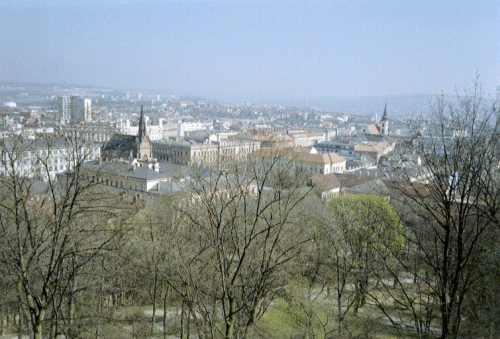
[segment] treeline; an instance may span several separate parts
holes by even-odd
[[[292,172],[294,160],[277,156],[264,163],[232,163],[229,170],[200,167],[192,173],[189,191],[181,195],[167,195],[154,200],[131,197],[85,179],[79,170],[88,157],[75,138],[72,173],[42,185],[13,170],[16,157],[22,150],[15,148],[3,149],[2,162],[11,172],[1,176],[0,225],[0,334],[15,333],[33,338],[171,338],[349,338],[353,337],[470,338],[494,338],[500,335],[500,282],[499,231],[500,184],[498,140],[500,119],[497,101],[485,102],[477,88],[475,92],[459,98],[457,107],[438,97],[432,109],[436,128],[423,132],[420,125],[415,138],[425,138],[425,149],[416,149],[422,160],[420,182],[394,181],[390,183],[393,190],[387,196],[345,195],[324,202],[305,174]],[[38,162],[49,171],[50,159],[41,157]],[[451,139],[446,132],[450,127],[460,132]]]

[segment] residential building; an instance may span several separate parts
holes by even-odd
[[[74,123],[78,122],[89,121],[91,120],[91,98],[82,98],[78,96],[73,96],[65,95],[59,97],[59,114],[61,119],[66,122],[70,122]]]
[[[334,152],[319,154],[311,153],[312,148],[307,148],[300,147],[296,148],[281,149],[265,148],[261,148],[249,154],[249,158],[257,165],[262,162],[263,166],[268,166],[270,162],[275,161],[279,163],[279,166],[288,166],[291,171],[307,173],[305,174],[310,175],[336,173],[344,173],[346,166],[346,159]]]
[[[71,105],[70,98],[72,98],[68,95],[63,95],[65,96],[61,96],[58,98],[59,110],[59,114],[61,119],[65,121],[69,121],[71,118]]]
[[[39,138],[32,140],[20,139],[15,137],[3,140],[0,145],[0,175],[18,175],[44,181],[55,178],[57,174],[67,171],[73,170],[76,155],[78,161],[88,161],[100,158],[100,147],[92,143],[85,143],[69,139],[61,138],[57,139],[53,138]]]
[[[321,154],[324,153],[329,153],[334,152],[340,155],[349,160],[359,159],[359,155],[355,154],[355,148],[356,144],[353,142],[328,141],[327,141],[321,142],[313,146],[313,148],[316,152]]]
[[[354,149],[354,153],[359,157],[363,155],[368,156],[373,159],[376,164],[378,164],[379,160],[382,156],[387,154],[393,150],[394,150],[395,144],[387,141],[383,141],[378,143],[369,143],[357,144]]]

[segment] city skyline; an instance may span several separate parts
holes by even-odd
[[[455,89],[471,88],[477,72],[486,94],[495,92],[500,80],[499,22],[499,4],[494,1],[483,0],[472,4],[466,1],[446,1],[442,3],[385,1],[378,3],[368,1],[324,3],[280,3],[229,1],[149,2],[144,4],[137,1],[76,2],[69,5],[61,1],[39,1],[21,2],[8,0],[0,3],[0,81],[52,83],[56,82],[119,88],[144,88],[189,95],[236,100],[271,98],[359,97],[392,95],[453,93]]]

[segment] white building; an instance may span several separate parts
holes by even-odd
[[[71,120],[71,109],[70,96],[68,95],[63,95],[65,96],[61,96],[58,98],[59,104],[59,114],[61,119],[67,121]]]
[[[299,147],[297,148],[280,149],[268,148],[261,148],[249,154],[249,158],[253,163],[258,165],[260,162],[264,167],[269,166],[271,162],[276,161],[278,166],[286,166],[290,168],[290,170],[297,172],[303,172],[309,175],[339,173],[344,173],[346,169],[346,159],[334,152],[319,154],[311,153],[312,149],[308,148]]]
[[[39,138],[35,140],[24,140],[16,138],[11,138],[2,141],[0,148],[0,175],[10,176],[11,175],[18,175],[40,180],[47,181],[49,178],[54,179],[58,173],[66,171],[71,171],[76,163],[98,159],[100,156],[100,149],[99,145],[93,144],[85,144],[75,140],[56,139],[46,138]]]
[[[207,120],[209,121],[191,122],[179,122],[177,125],[177,136],[180,137],[184,137],[186,132],[201,130],[213,130],[213,120]]]
[[[91,107],[91,99],[89,98],[85,98],[84,101],[84,120],[85,122],[89,122],[92,120]]]

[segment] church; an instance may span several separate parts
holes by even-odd
[[[378,124],[368,124],[362,128],[362,133],[370,135],[387,136],[389,135],[389,122],[387,116],[387,104],[385,104],[384,112],[382,118]]]
[[[124,161],[129,161],[133,166],[140,167],[146,167],[153,170],[158,171],[159,167],[157,160],[153,158],[151,142],[147,134],[146,125],[144,116],[143,107],[141,107],[141,113],[139,123],[138,133],[136,136],[116,133],[102,146],[101,153],[101,157],[103,161],[117,160]]]
[[[130,190],[134,190],[144,192],[155,192],[160,193],[162,190],[161,182],[170,182],[172,178],[168,173],[161,171],[158,161],[152,155],[152,145],[147,133],[143,109],[141,106],[138,134],[134,135],[114,134],[108,141],[104,143],[101,149],[101,159],[97,161],[86,162],[84,167],[85,173],[89,180],[110,186]]]

